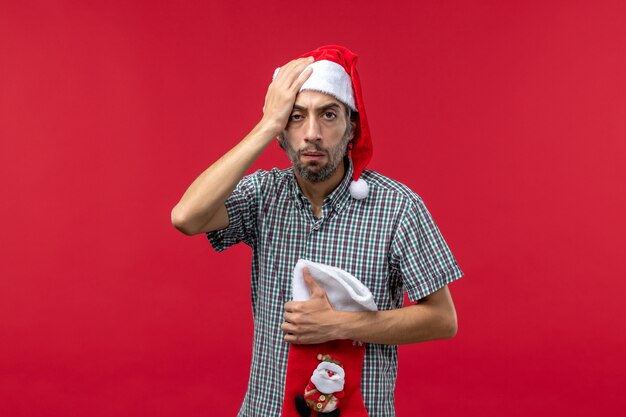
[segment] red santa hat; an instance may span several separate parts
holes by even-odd
[[[363,100],[359,75],[356,66],[358,56],[345,47],[336,45],[326,45],[304,54],[299,57],[312,57],[316,60],[306,68],[310,67],[314,70],[300,90],[310,90],[317,91],[331,95],[349,107],[359,115],[360,124],[354,133],[350,154],[353,166],[353,181],[350,186],[350,193],[352,197],[359,200],[366,198],[369,192],[369,185],[359,177],[371,159],[373,152],[372,142]]]

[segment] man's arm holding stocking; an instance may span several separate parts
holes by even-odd
[[[304,269],[304,281],[309,290],[310,297],[309,301],[292,301],[285,304],[285,321],[281,327],[285,335],[285,341],[296,344],[314,344],[332,340],[354,340],[364,342],[382,344],[405,344],[437,339],[451,338],[456,334],[457,326],[456,311],[447,285],[415,304],[394,310],[352,312],[335,310],[329,301],[324,289],[315,282],[308,270]]]

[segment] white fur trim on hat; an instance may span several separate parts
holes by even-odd
[[[323,288],[327,295],[329,300],[335,309],[345,311],[376,311],[377,307],[371,292],[361,281],[342,269],[323,264],[301,259],[297,263],[294,269],[292,286],[293,298],[294,301],[305,301],[310,298],[308,289],[304,281],[303,274],[303,269],[306,267],[316,282]]]
[[[305,68],[312,68],[313,72],[305,82],[299,91],[309,90],[321,92],[332,96],[351,108],[352,111],[358,112],[355,102],[354,94],[352,86],[352,81],[349,75],[341,65],[331,61],[325,60],[320,60],[312,63]],[[280,68],[277,68],[274,73],[273,78],[277,76]]]
[[[350,107],[354,111],[358,111],[355,102],[351,78],[341,65],[331,61],[325,60],[319,60],[311,64],[306,68],[312,68],[313,72],[300,89],[300,91],[307,90],[319,91],[333,96],[343,103]]]

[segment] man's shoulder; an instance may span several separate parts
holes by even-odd
[[[292,168],[288,168],[282,169],[276,167],[269,170],[259,169],[245,176],[242,180],[242,182],[249,182],[261,184],[279,184],[284,182],[289,181],[293,178],[293,172]]]
[[[422,204],[422,199],[418,194],[406,185],[397,180],[391,178],[373,170],[364,170],[361,176],[368,184],[370,188],[370,194],[382,199],[393,199],[405,202],[406,203],[415,203]]]

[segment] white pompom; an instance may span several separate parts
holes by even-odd
[[[367,197],[369,193],[369,186],[366,181],[360,178],[356,181],[352,181],[349,187],[349,191],[352,197],[357,200],[361,200]]]

